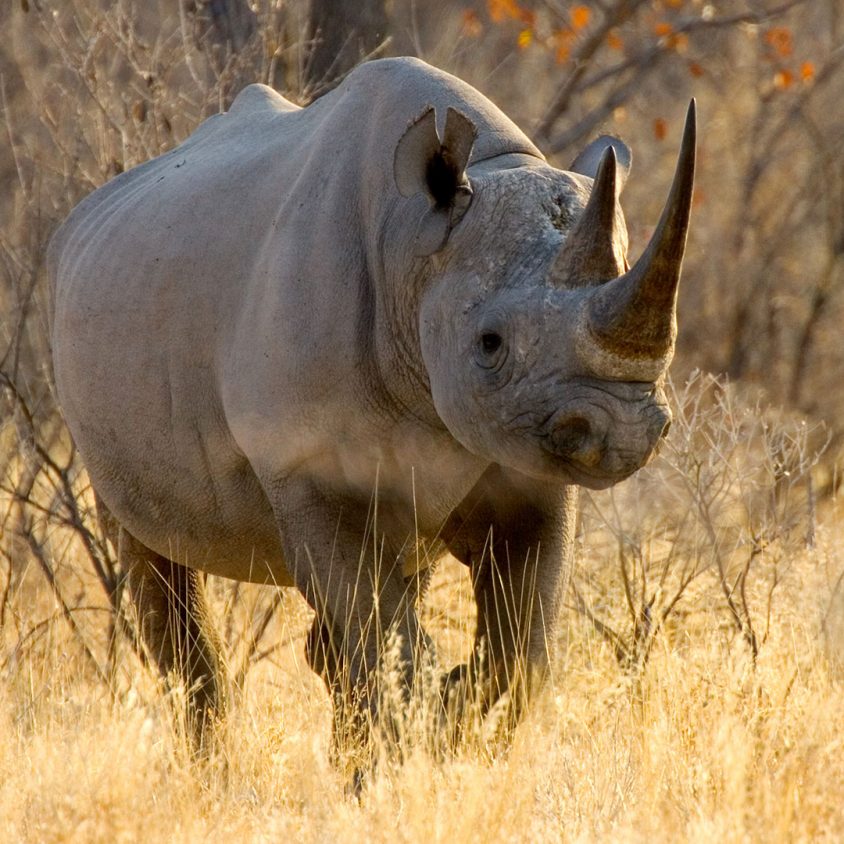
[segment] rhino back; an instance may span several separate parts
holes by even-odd
[[[508,152],[539,153],[507,118],[471,87],[416,60],[370,62],[353,73],[341,87],[302,110],[262,86],[249,86],[226,113],[207,120],[187,141],[169,153],[121,175],[80,204],[55,236],[49,257],[54,295],[53,349],[57,388],[67,421],[97,490],[129,530],[153,549],[227,576],[286,581],[276,528],[256,473],[282,471],[342,442],[359,447],[382,433],[380,384],[370,360],[373,313],[377,310],[381,233],[386,208],[397,199],[392,173],[392,151],[407,125],[427,106],[461,108],[480,128],[473,158],[480,160]]]

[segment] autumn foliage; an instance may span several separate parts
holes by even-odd
[[[559,65],[572,60],[572,48],[599,28],[606,47],[623,54],[641,47],[643,35],[655,40],[667,49],[684,55],[694,48],[693,39],[707,28],[699,26],[711,15],[712,7],[700,8],[700,4],[679,0],[665,0],[651,4],[641,15],[621,16],[621,27],[607,27],[606,4],[575,3],[569,6],[564,14],[553,14],[544,3],[520,3],[515,0],[486,0],[485,15],[469,7],[462,12],[462,31],[468,38],[479,38],[492,29],[509,29],[515,45],[521,50],[531,47],[548,52]],[[796,82],[810,82],[814,75],[814,64],[807,55],[808,45],[799,45],[799,38],[788,25],[755,26],[755,37],[763,47],[764,58],[771,66],[770,79],[777,89],[786,89]],[[686,60],[688,72],[696,78],[706,72],[700,61],[690,57]]]

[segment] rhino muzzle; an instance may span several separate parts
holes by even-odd
[[[664,404],[653,404],[630,426],[620,426],[608,410],[592,403],[577,407],[564,409],[554,416],[550,422],[544,444],[546,451],[563,461],[577,472],[594,478],[614,481],[628,476],[644,465],[654,453],[661,439],[667,435],[671,422],[670,410]]]

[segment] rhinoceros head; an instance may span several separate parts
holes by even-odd
[[[419,306],[419,339],[436,412],[457,440],[475,454],[535,476],[562,478],[594,488],[605,487],[631,474],[648,460],[671,422],[662,384],[675,347],[677,290],[689,219],[694,176],[695,112],[691,103],[673,183],[655,234],[633,267],[627,261],[627,230],[618,197],[629,168],[630,152],[619,140],[602,138],[577,158],[571,172],[557,170],[528,155],[509,155],[467,165],[476,131],[470,121],[450,110],[442,144],[435,132],[432,112],[422,119],[431,122],[412,144],[402,138],[396,155],[396,179],[404,196],[420,188],[428,193],[428,210],[417,224],[415,251],[427,256],[429,272]],[[419,122],[404,136],[412,139]]]

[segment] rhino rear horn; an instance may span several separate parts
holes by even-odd
[[[451,231],[470,207],[472,196],[472,190],[466,171],[477,134],[476,126],[469,118],[453,108],[448,107],[442,141],[437,131],[435,109],[430,107],[410,125],[398,142],[394,157],[394,175],[397,187],[402,196],[409,197],[422,193],[428,198],[429,209],[419,221],[414,252],[419,255],[428,255],[440,250],[445,244]]]
[[[569,233],[555,261],[551,277],[558,283],[567,287],[588,286],[601,283],[617,277],[625,270],[626,237],[620,224],[620,211],[618,196],[620,192],[618,163],[615,148],[607,144],[603,149],[588,202],[583,212]]]
[[[595,289],[590,302],[588,321],[590,331],[602,348],[622,358],[668,360],[673,351],[676,329],[675,315],[677,292],[686,241],[693,194],[696,146],[696,107],[693,99],[688,111],[678,160],[670,192],[660,220],[648,246],[633,268],[618,278]]]

